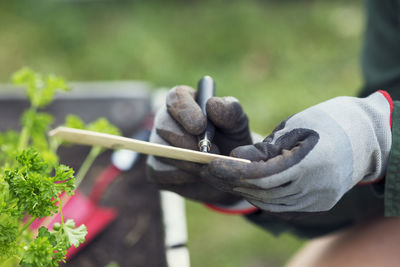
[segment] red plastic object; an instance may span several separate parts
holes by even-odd
[[[105,169],[96,181],[93,187],[89,198],[84,195],[77,190],[76,189],[75,193],[63,207],[63,213],[64,221],[68,219],[73,219],[77,227],[82,224],[86,225],[88,233],[86,237],[86,241],[77,248],[73,246],[70,248],[67,254],[67,260],[72,258],[76,253],[86,245],[91,242],[91,240],[111,223],[117,216],[117,211],[112,208],[99,207],[98,202],[104,191],[110,183],[118,177],[120,170],[111,164],[109,167]],[[36,229],[40,227],[44,219],[33,221],[30,227],[32,229]],[[60,216],[58,213],[51,222],[46,226],[51,230],[55,222],[60,222]]]
[[[121,172],[118,168],[111,164],[103,171],[92,188],[89,198],[92,202],[97,203],[100,199],[104,192],[106,190],[110,183],[114,181]]]
[[[117,211],[112,208],[104,208],[99,206],[95,203],[91,201],[85,196],[78,192],[76,192],[74,196],[70,199],[63,209],[64,219],[74,219],[77,226],[82,224],[86,225],[88,233],[86,237],[86,241],[77,248],[72,246],[69,250],[67,254],[67,260],[71,258],[81,249],[86,245],[98,234],[115,219],[117,215]],[[59,214],[52,223],[60,221]]]

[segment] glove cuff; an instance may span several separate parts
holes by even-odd
[[[383,90],[378,90],[377,92],[383,95],[388,102],[389,103],[390,111],[390,118],[389,116],[390,124],[390,128],[392,131],[392,121],[393,105],[393,101],[390,95],[387,91]],[[380,182],[385,178],[384,174],[383,176],[377,179],[370,181],[361,181],[356,185],[364,185],[375,184]]]
[[[390,95],[387,91],[382,90],[378,90],[378,92],[382,94],[385,97],[389,104],[390,108],[390,127],[392,130],[392,121],[393,105],[393,101]]]
[[[230,205],[214,205],[205,203],[204,205],[210,209],[221,213],[233,215],[246,215],[251,214],[258,211],[260,209],[253,205],[248,202],[249,201],[242,199],[244,200],[239,201],[234,204]]]

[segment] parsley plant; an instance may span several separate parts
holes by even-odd
[[[50,125],[53,121],[53,116],[40,110],[51,103],[57,90],[68,90],[68,84],[61,78],[54,75],[42,75],[34,72],[28,68],[24,68],[13,75],[14,84],[26,87],[26,94],[31,104],[29,109],[25,111],[21,119],[22,128],[20,132],[9,130],[0,134],[0,267],[11,266],[57,266],[61,262],[65,261],[66,252],[72,245],[76,247],[84,242],[87,232],[84,224],[77,227],[72,220],[64,221],[61,208],[58,204],[61,192],[72,195],[96,157],[104,150],[98,147],[93,147],[83,164],[79,172],[77,182],[74,176],[74,171],[65,165],[59,164],[56,151],[60,143],[56,140],[48,140],[47,133]],[[106,133],[119,134],[119,130],[102,117],[91,124],[85,125],[77,116],[68,116],[66,120],[66,126],[77,128],[83,128]],[[54,225],[51,231],[43,225],[39,230],[36,236],[30,231],[29,226],[34,220],[53,215],[60,211],[61,223]]]

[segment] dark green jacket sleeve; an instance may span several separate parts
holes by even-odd
[[[400,216],[400,102],[395,100],[393,104],[392,121],[392,146],[385,179],[384,189],[385,211],[385,216]]]
[[[367,19],[362,56],[362,70],[364,82],[364,86],[361,95],[366,96],[378,90],[385,90],[389,92],[394,100],[400,100],[400,0],[366,0],[366,11]]]

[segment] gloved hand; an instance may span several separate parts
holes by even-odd
[[[249,159],[252,163],[243,163],[226,160],[213,160],[208,166],[209,175],[207,180],[225,191],[242,196],[254,205],[264,210],[275,212],[314,212],[330,210],[346,192],[359,182],[375,182],[384,175],[391,146],[391,139],[390,118],[391,114],[390,97],[386,92],[381,91],[373,94],[366,98],[344,97],[338,97],[312,107],[290,117],[277,126],[273,133],[262,142],[256,144],[239,147],[232,151],[231,156]]]
[[[199,151],[198,144],[197,135],[201,134],[206,129],[206,119],[200,108],[195,101],[196,91],[190,87],[184,86],[179,86],[170,90],[168,94],[165,107],[160,109],[156,115],[155,120],[155,124],[150,137],[151,142],[157,143],[195,150]],[[149,156],[147,163],[147,174],[149,179],[155,183],[162,189],[173,191],[192,199],[214,204],[228,204],[236,202],[240,197],[221,191],[206,183],[204,180],[203,174],[207,175],[207,166],[190,162],[174,160]],[[239,146],[251,144],[252,142],[248,126],[248,119],[239,102],[234,97],[228,97],[222,98],[214,97],[208,100],[206,107],[208,117],[215,125],[215,136],[212,143],[211,152],[226,155],[230,153],[232,149]]]

